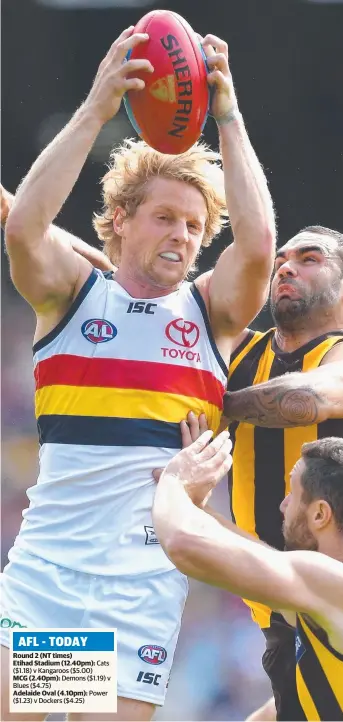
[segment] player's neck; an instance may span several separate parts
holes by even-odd
[[[115,280],[134,298],[156,298],[165,296],[179,289],[180,283],[173,285],[175,286],[164,287],[155,283],[151,280],[144,280],[137,277],[130,273],[124,271],[119,267],[114,276]]]
[[[295,351],[311,341],[327,333],[343,329],[343,319],[339,318],[334,315],[330,315],[320,319],[313,320],[309,318],[304,320],[301,327],[292,329],[277,327],[275,334],[275,339],[278,346],[282,351],[289,353]]]
[[[321,539],[319,543],[319,547],[318,551],[339,561],[343,563],[343,534],[335,530],[334,532],[330,532]]]

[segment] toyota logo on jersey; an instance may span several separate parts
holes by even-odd
[[[113,339],[117,334],[117,330],[115,326],[110,322],[106,320],[102,319],[91,319],[84,322],[81,328],[81,331],[84,337],[90,342],[95,344],[107,342]]]
[[[165,329],[166,337],[173,343],[188,348],[195,346],[199,338],[200,332],[198,327],[194,322],[187,321],[182,318],[178,318],[170,322]]]
[[[167,651],[162,647],[158,645],[143,645],[138,651],[138,655],[141,660],[149,664],[156,665],[160,665],[166,660],[167,656]]]

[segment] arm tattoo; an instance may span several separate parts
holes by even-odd
[[[326,403],[323,398],[309,386],[303,386],[299,388],[287,388],[287,383],[278,384],[268,388],[263,384],[230,394],[226,394],[224,398],[224,413],[228,418],[246,422],[258,426],[277,428],[282,428],[300,426],[307,426],[318,422],[321,406]]]

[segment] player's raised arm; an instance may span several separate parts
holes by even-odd
[[[267,297],[274,256],[275,242],[275,224],[273,206],[264,173],[249,139],[238,106],[228,62],[228,48],[226,42],[212,35],[208,35],[201,41],[206,52],[209,69],[208,81],[214,90],[211,112],[217,121],[225,180],[226,202],[234,238],[233,244],[223,252],[217,263],[210,281],[209,290],[209,302],[211,322],[217,339],[228,334],[232,336],[240,332],[259,311]]]
[[[116,267],[111,262],[107,256],[100,250],[83,241],[73,234],[57,225],[51,224],[48,230],[48,235],[58,243],[72,247],[76,252],[88,260],[95,267],[105,271],[115,271]],[[5,228],[9,212],[13,205],[14,199],[14,195],[9,192],[0,184],[1,206],[1,226],[3,230]]]
[[[227,392],[224,396],[224,415],[228,423],[236,420],[250,423],[256,426],[275,428],[283,428],[316,424],[325,421],[330,418],[343,418],[343,343],[334,347],[327,355],[332,360],[315,369],[305,372],[295,372],[234,392]]]
[[[225,527],[194,504],[208,493],[209,486],[214,486],[219,481],[228,465],[229,446],[226,431],[208,445],[210,432],[205,432],[198,440],[178,454],[167,466],[161,476],[156,493],[153,513],[155,531],[167,555],[184,574],[213,585],[222,587],[242,597],[266,604],[276,610],[282,609],[309,613],[323,625],[336,608],[342,607],[343,591],[343,568],[342,563],[325,555],[306,550],[300,551],[281,552],[237,534],[235,525],[228,522]],[[342,547],[342,541],[334,510],[319,494],[308,507],[308,522],[315,525],[312,534],[336,536]],[[303,492],[310,484],[304,479],[305,463],[303,458],[294,469],[292,497],[284,502],[285,527],[285,540],[294,543],[294,517],[297,513]],[[334,440],[323,440],[331,443],[328,455],[333,487],[338,483],[343,470],[343,441],[335,440],[341,445],[336,454]]]
[[[113,44],[100,66],[89,95],[70,121],[38,158],[19,188],[6,224],[6,243],[10,261],[12,278],[17,288],[35,309],[42,313],[53,305],[65,305],[67,300],[72,297],[77,283],[82,275],[86,278],[90,270],[89,265],[67,245],[63,246],[55,236],[51,237],[48,232],[49,227],[72,190],[95,140],[104,124],[118,112],[123,95],[130,88],[140,90],[144,85],[144,81],[127,75],[138,70],[152,70],[151,64],[145,60],[123,62],[129,49],[147,39],[147,35],[133,34],[131,28],[122,33]]]

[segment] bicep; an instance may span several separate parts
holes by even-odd
[[[214,269],[209,286],[209,299],[210,313],[212,322],[218,329],[227,326],[232,335],[239,334],[256,316],[266,302],[268,297],[272,263],[265,259],[260,261],[248,259],[238,244],[234,243],[223,252]]]
[[[27,239],[23,240],[11,231],[11,226],[7,226],[5,238],[10,267],[11,278],[18,291],[30,304],[37,311],[44,311],[45,307],[65,302],[66,299],[72,296],[80,271],[80,261],[86,262],[77,255],[69,243],[63,243],[56,239],[53,234],[48,231],[45,237],[28,243]]]

